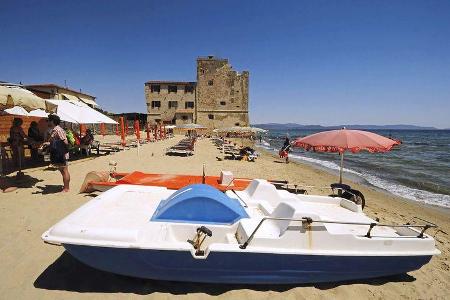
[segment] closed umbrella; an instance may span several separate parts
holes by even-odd
[[[371,132],[359,130],[349,130],[344,128],[339,130],[334,130],[321,132],[314,134],[295,140],[293,144],[294,147],[301,147],[307,150],[311,150],[319,152],[336,152],[340,153],[341,158],[339,179],[339,183],[342,183],[343,162],[344,156],[344,152],[349,151],[356,153],[363,150],[367,151],[371,153],[384,152],[391,150],[393,146],[398,144],[398,142]]]

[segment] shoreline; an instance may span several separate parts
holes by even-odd
[[[378,192],[383,193],[389,196],[395,197],[401,200],[411,202],[417,204],[417,205],[435,209],[450,214],[450,207],[440,205],[432,203],[425,202],[408,198],[395,194],[388,190],[375,185],[371,183],[366,179],[358,175],[349,172],[343,171],[343,179],[344,179],[353,183],[377,190]],[[313,168],[334,176],[339,176],[339,171],[317,164],[296,158],[295,157],[290,159],[289,163],[294,163]],[[262,152],[275,158],[279,158],[274,150],[270,150],[264,147],[255,144],[255,148]],[[432,193],[438,195],[446,195],[444,194],[438,194],[428,191],[422,190],[425,192]],[[414,189],[410,187],[406,188]]]
[[[8,271],[8,276],[0,277],[0,292],[6,299],[53,299],[58,298],[115,299],[120,296],[134,299],[151,296],[156,299],[181,298],[190,300],[214,297],[248,299],[264,299],[268,297],[280,299],[310,299],[314,297],[341,299],[445,298],[450,292],[450,239],[448,234],[438,233],[435,238],[437,248],[442,252],[419,270],[393,277],[326,284],[293,285],[280,288],[276,285],[256,286],[239,286],[168,282],[153,280],[143,280],[110,274],[87,267],[68,254],[63,248],[46,244],[41,240],[41,235],[53,225],[101,193],[78,194],[78,189],[89,171],[108,171],[110,161],[118,162],[117,172],[141,171],[148,173],[202,175],[202,165],[206,163],[206,175],[219,175],[222,170],[231,171],[235,177],[274,179],[287,180],[304,186],[313,185],[317,187],[307,190],[312,194],[327,195],[329,188],[321,188],[336,180],[336,176],[308,165],[297,162],[286,164],[274,155],[265,152],[254,162],[231,160],[218,161],[215,157],[221,154],[208,138],[199,140],[192,157],[164,156],[165,149],[176,143],[180,136],[174,138],[142,145],[139,154],[135,148],[104,156],[85,158],[69,163],[69,170],[72,178],[70,193],[60,194],[61,176],[59,172],[37,168],[23,170],[30,183],[10,193],[0,194],[0,217],[5,226],[0,226],[0,244],[1,268]],[[407,223],[414,215],[438,224],[441,230],[450,234],[450,219],[447,212],[384,193],[360,184],[353,185],[365,195],[366,205],[364,211],[370,218],[380,218],[380,222],[391,224]],[[434,236],[434,229],[426,232]]]

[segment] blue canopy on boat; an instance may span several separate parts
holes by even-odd
[[[224,224],[232,224],[243,218],[249,218],[246,212],[237,200],[229,197],[215,188],[211,186],[203,184],[193,184],[185,187],[172,194],[168,199],[161,201],[151,219],[153,221],[178,222]]]

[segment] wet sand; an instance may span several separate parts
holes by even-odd
[[[140,146],[139,151],[135,148],[110,155],[72,161],[69,167],[71,176],[71,191],[66,194],[59,193],[61,182],[61,173],[43,168],[28,169],[19,189],[10,193],[0,193],[0,294],[2,299],[105,299],[152,297],[159,299],[179,298],[204,299],[212,297],[242,299],[309,299],[313,298],[338,299],[397,299],[402,298],[443,299],[450,295],[450,251],[449,247],[450,211],[399,198],[372,188],[353,183],[354,187],[362,191],[366,198],[366,213],[373,218],[378,217],[383,222],[404,223],[417,216],[437,223],[442,231],[436,235],[436,245],[443,253],[421,269],[412,273],[386,278],[348,282],[294,286],[246,286],[167,282],[130,278],[98,271],[79,263],[60,247],[44,244],[40,237],[43,232],[97,194],[77,194],[87,172],[94,170],[109,170],[109,161],[117,161],[118,171],[127,172],[137,170],[146,172],[202,175],[202,164],[206,165],[206,175],[218,175],[221,170],[230,170],[237,177],[289,180],[302,186],[316,186],[307,190],[311,193],[328,194],[330,190],[322,188],[337,180],[336,176],[300,163],[285,163],[269,153],[264,153],[255,163],[236,161],[217,161],[215,157],[221,155],[209,140],[200,140],[197,144],[194,157],[165,156],[163,151],[181,137]]]

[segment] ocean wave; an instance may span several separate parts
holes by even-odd
[[[450,208],[450,196],[442,194],[434,193],[423,190],[413,188],[382,179],[374,175],[367,172],[358,172],[344,167],[344,172],[358,176],[365,180],[370,184],[374,186],[382,189],[394,195],[402,197],[411,200],[434,205]],[[333,170],[339,170],[340,166],[334,162],[317,159],[295,154],[291,154],[290,157],[295,160],[304,161]],[[278,150],[270,146],[258,145],[258,147],[277,153],[278,153]]]
[[[450,208],[450,196],[448,195],[434,193],[423,190],[413,188],[391,182],[380,178],[374,175],[364,172],[362,175],[363,178],[373,185],[389,192],[392,194],[408,199],[424,203]]]
[[[306,161],[315,164],[325,167],[329,169],[337,170],[339,171],[340,170],[340,166],[334,162],[317,159],[303,156],[295,154],[290,154],[290,157],[294,159]],[[358,172],[344,167],[342,171],[360,176],[362,174]]]

